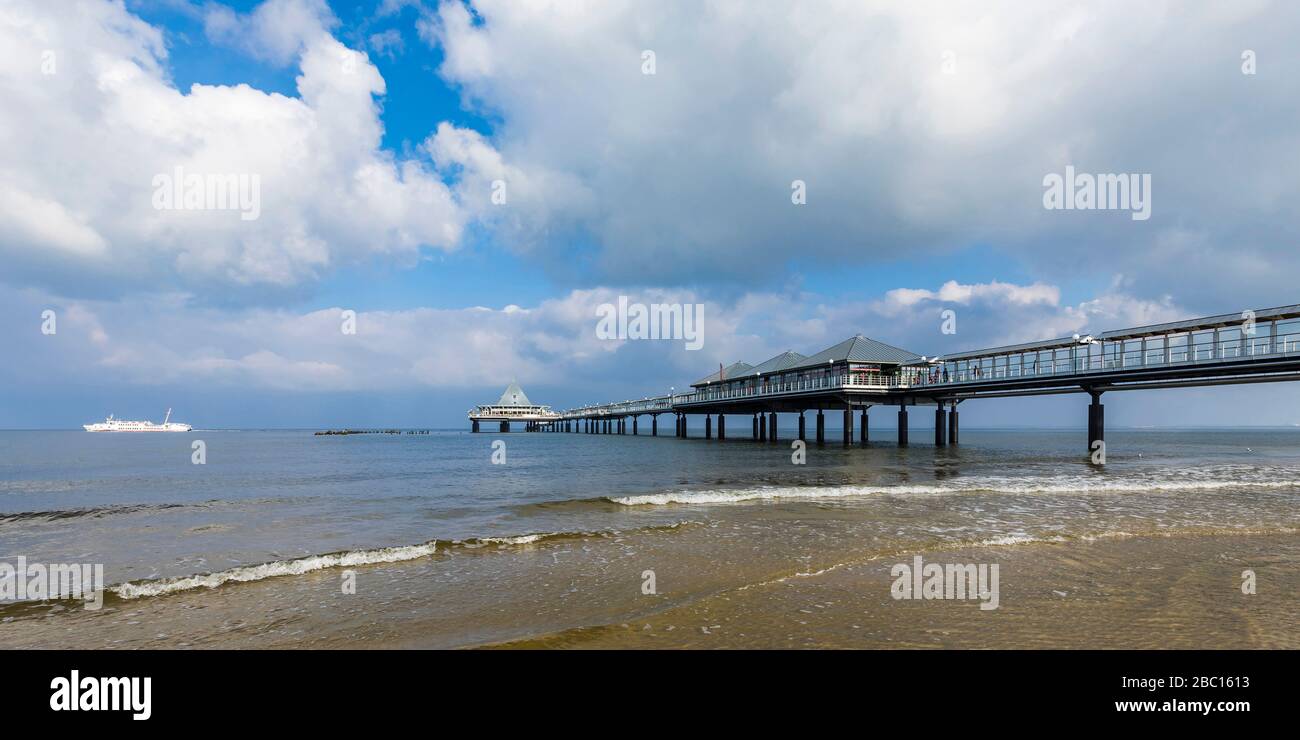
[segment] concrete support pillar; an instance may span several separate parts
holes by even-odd
[[[936,407],[935,418],[935,446],[940,447],[945,446],[947,442],[946,414],[941,403]]]
[[[652,436],[657,436],[657,418],[658,414],[652,414]]]
[[[500,422],[500,433],[508,433],[510,430],[510,425],[509,421],[504,420]]]
[[[683,413],[680,418],[681,437],[684,439],[688,438],[688,419],[687,415]]]
[[[472,420],[472,433],[478,433],[480,430],[479,426],[479,422],[476,418],[476,420]]]
[[[718,440],[725,440],[725,415],[719,413],[718,426]]]
[[[759,420],[759,440],[765,442],[767,441],[767,429],[768,431],[767,415],[761,412],[758,414]]]
[[[846,406],[843,412],[843,423],[842,438],[844,447],[851,446],[853,435],[853,411],[851,406]]]
[[[863,406],[860,417],[860,442],[862,446],[866,446],[869,440],[868,429],[868,406]]]
[[[712,424],[711,415],[706,414],[705,435],[705,439],[712,439]]]
[[[823,410],[819,408],[817,413],[816,428],[816,442],[819,446],[825,444],[825,424]]]
[[[632,418],[632,432],[633,436],[638,436],[638,426],[639,416],[635,414]]]
[[[753,417],[753,440],[757,442],[759,437],[758,426],[758,416],[756,413]]]
[[[908,446],[908,417],[907,406],[904,404],[899,406],[898,419],[898,447],[904,447]]]
[[[1094,452],[1094,447],[1097,442],[1104,442],[1104,405],[1100,403],[1101,393],[1092,394],[1092,400],[1089,406],[1088,419],[1088,453],[1091,457]]]
[[[774,443],[778,441],[777,426],[777,414],[773,411],[770,415],[769,431],[770,433],[770,441]]]
[[[618,430],[618,434],[624,435],[626,431],[626,418],[619,418],[617,421]]]
[[[798,432],[798,440],[806,442],[806,428],[805,424],[806,422],[804,412],[800,411],[799,415]]]

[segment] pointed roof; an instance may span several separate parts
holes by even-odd
[[[722,370],[722,378],[731,379],[742,375],[751,374],[755,367],[743,362],[736,362]],[[719,372],[715,372],[692,384],[692,386],[698,386],[720,381]]]
[[[919,357],[916,353],[879,342],[860,335],[857,335],[807,358],[792,367],[804,368],[839,361],[855,361],[903,364]]]
[[[805,355],[791,351],[786,351],[767,360],[752,369],[749,374],[759,374],[782,371],[795,366],[807,358]]]
[[[499,406],[532,406],[532,404],[516,381],[512,381],[500,398],[496,405]]]

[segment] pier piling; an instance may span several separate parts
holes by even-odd
[[[1088,414],[1088,453],[1091,457],[1094,452],[1094,447],[1097,442],[1104,442],[1104,405],[1100,403],[1101,393],[1092,393]]]
[[[823,410],[819,408],[817,412],[816,429],[816,443],[820,446],[825,445],[825,426]]]
[[[946,414],[943,408],[943,404],[939,403],[936,408],[935,417],[935,446],[940,447],[945,446],[947,441],[946,422]]]
[[[904,447],[908,446],[908,417],[907,406],[904,404],[899,406],[898,419],[898,430],[897,434],[899,447]]]
[[[725,415],[720,413],[718,420],[718,440],[725,440]]]
[[[864,406],[861,411],[860,426],[860,442],[862,446],[866,446],[868,442],[868,412],[869,406]]]

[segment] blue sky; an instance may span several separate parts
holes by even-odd
[[[662,392],[737,359],[756,363],[785,348],[810,353],[858,332],[927,354],[1295,302],[1297,163],[1297,11],[1272,2],[1242,8],[1156,3],[1136,15],[1122,3],[991,3],[945,11],[908,6],[799,8],[736,3],[268,0],[257,2],[145,0],[71,7],[26,1],[0,31],[13,56],[0,73],[3,188],[0,192],[0,315],[8,349],[27,361],[0,369],[0,427],[73,426],[100,415],[157,416],[168,405],[197,426],[462,425],[464,411],[517,377],[537,400],[558,406]],[[1290,386],[1131,395],[1111,419],[1145,425],[1300,423]],[[687,352],[680,342],[604,344],[594,336],[594,305],[618,296],[705,304],[709,336],[703,351]],[[1150,173],[1154,182],[1152,219],[1135,222],[1127,212],[1045,211],[1042,179],[1070,164],[1086,172]],[[178,167],[188,172],[253,173],[260,177],[261,217],[150,208],[152,177]],[[1069,399],[975,405],[967,425],[1083,424]],[[361,315],[356,341],[341,341],[336,324],[343,309]],[[41,310],[59,313],[58,335],[39,334]],[[959,312],[957,336],[938,332],[943,309]],[[807,203],[791,203],[793,181],[806,184]],[[490,200],[495,182],[509,187],[507,204]]]

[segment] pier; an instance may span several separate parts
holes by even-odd
[[[483,422],[498,424],[499,432],[506,433],[510,432],[512,422],[520,423],[526,431],[539,431],[545,428],[552,429],[554,424],[562,419],[561,415],[551,410],[549,406],[532,404],[517,382],[512,381],[495,404],[481,405],[468,412],[472,432],[478,433]]]
[[[1104,394],[1110,392],[1300,380],[1300,304],[935,356],[920,355],[858,335],[807,357],[789,350],[754,366],[738,361],[693,383],[689,392],[573,408],[536,420],[536,431],[640,435],[640,418],[650,417],[650,436],[659,436],[659,416],[669,416],[675,437],[687,438],[687,415],[704,416],[704,439],[727,439],[729,416],[733,433],[747,431],[755,442],[777,442],[777,413],[798,413],[796,439],[826,443],[825,416],[838,413],[842,421],[842,445],[868,444],[871,407],[889,407],[897,417],[897,445],[909,446],[909,415],[925,410],[934,414],[934,446],[960,443],[958,405],[969,400],[1075,393],[1089,394],[1087,448],[1091,453],[1104,438]]]

